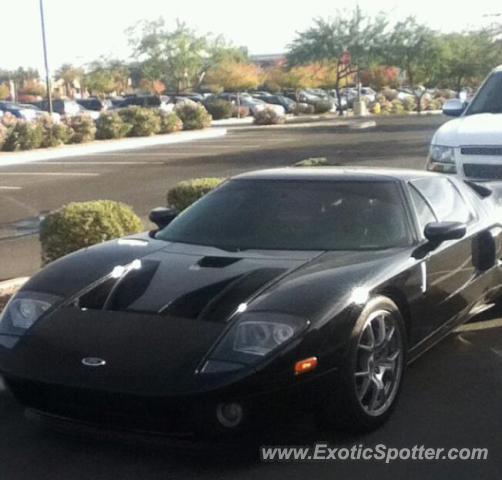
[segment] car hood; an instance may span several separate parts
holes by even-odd
[[[107,310],[128,312],[159,313],[176,317],[224,322],[240,304],[247,301],[264,287],[313,259],[323,252],[258,251],[230,252],[211,247],[166,242],[144,237],[135,237],[105,243],[73,254],[51,264],[34,277],[24,286],[23,290],[49,293],[88,310]]]
[[[140,237],[110,242],[78,252],[53,263],[29,281],[23,290],[46,292],[64,297],[63,303],[43,317],[24,335],[17,339],[10,351],[0,348],[0,370],[13,377],[27,378],[39,382],[120,392],[156,395],[169,395],[192,392],[203,387],[204,379],[194,373],[205,355],[224,331],[228,320],[241,304],[248,301],[284,276],[307,264],[322,252],[226,252],[215,248],[166,242]],[[87,368],[82,362],[87,357],[103,359],[106,363],[102,368]]]
[[[467,115],[448,122],[441,126],[434,136],[432,142],[434,144],[453,147],[457,147],[471,145],[500,145],[502,133],[502,114],[482,113],[484,114]]]

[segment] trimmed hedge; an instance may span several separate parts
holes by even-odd
[[[294,115],[310,114],[314,114],[315,110],[314,106],[309,104],[303,103],[297,103],[295,108],[294,111]]]
[[[150,136],[159,133],[160,129],[160,119],[155,110],[137,106],[130,106],[119,111],[119,114],[125,123],[129,124],[131,127],[127,135],[131,137]]]
[[[314,103],[314,113],[319,114],[321,114],[329,112],[332,110],[333,106],[332,102],[328,100],[321,100]]]
[[[324,166],[328,166],[330,165],[326,157],[315,157],[314,158],[310,158],[297,162],[292,166],[297,167],[309,167]]]
[[[221,99],[215,99],[205,103],[205,107],[208,112],[214,120],[227,119],[232,117],[234,109],[234,107],[232,103],[228,101]]]
[[[35,149],[41,146],[43,138],[42,130],[38,124],[25,121],[17,121],[13,127],[8,128],[8,132],[3,145],[3,150],[8,151],[15,151]]]
[[[174,187],[167,192],[167,202],[168,206],[173,208],[180,212],[188,207],[193,203],[220,185],[225,180],[224,178],[209,177],[205,178],[198,178],[180,182]]]
[[[172,112],[167,112],[160,110],[158,113],[160,121],[160,129],[159,134],[167,134],[177,132],[183,130],[183,124],[181,120],[176,113]]]
[[[9,129],[1,123],[0,124],[0,149],[1,151],[9,133]]]
[[[42,261],[44,265],[72,252],[99,243],[143,231],[143,225],[140,219],[129,206],[123,203],[107,200],[99,200],[89,202],[71,203],[47,215],[41,223],[40,228],[40,239],[42,250]]]
[[[133,127],[128,123],[124,122],[123,118],[115,111],[109,111],[107,112],[103,112],[96,121],[96,139],[119,139],[125,137]]]
[[[65,121],[66,125],[71,128],[70,143],[84,143],[89,142],[95,139],[96,129],[95,122],[89,115],[85,114],[81,114],[73,117],[66,118]]]
[[[36,121],[42,132],[41,148],[56,147],[68,143],[71,138],[72,132],[66,124],[55,122],[52,117],[46,114]]]
[[[207,128],[211,126],[212,117],[202,105],[194,105],[186,103],[181,103],[176,108],[176,113],[183,123],[183,130],[194,130]]]
[[[254,123],[258,125],[273,125],[280,124],[285,122],[285,117],[277,113],[274,109],[268,107],[256,113]]]

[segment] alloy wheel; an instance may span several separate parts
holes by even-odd
[[[357,397],[360,405],[367,415],[379,416],[386,412],[392,404],[398,391],[403,369],[403,343],[396,317],[388,310],[379,310],[370,314],[358,339],[356,365],[354,376]]]

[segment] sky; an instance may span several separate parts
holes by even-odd
[[[178,17],[200,33],[222,34],[237,46],[246,46],[251,54],[282,53],[295,36],[295,32],[308,28],[314,17],[334,17],[339,9],[352,9],[356,3],[352,0],[172,0],[44,0],[50,68],[54,70],[64,62],[82,65],[101,56],[124,59],[128,59],[131,54],[125,29],[142,19],[155,19],[162,15],[171,26]],[[502,2],[498,0],[478,0],[474,3],[451,2],[436,0],[359,0],[360,7],[370,15],[383,11],[388,12],[392,20],[398,20],[412,14],[433,28],[446,32],[488,25],[495,21],[502,22],[502,16],[490,17],[485,15],[502,14]],[[42,48],[39,9],[39,0],[0,0],[2,7],[0,68],[14,69],[19,66],[43,68]]]

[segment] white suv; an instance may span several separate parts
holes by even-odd
[[[426,168],[432,171],[456,174],[461,177],[477,180],[502,180],[502,65],[492,71],[469,104],[459,99],[453,99],[446,102],[443,109],[443,114],[460,117],[442,125],[433,136]]]

